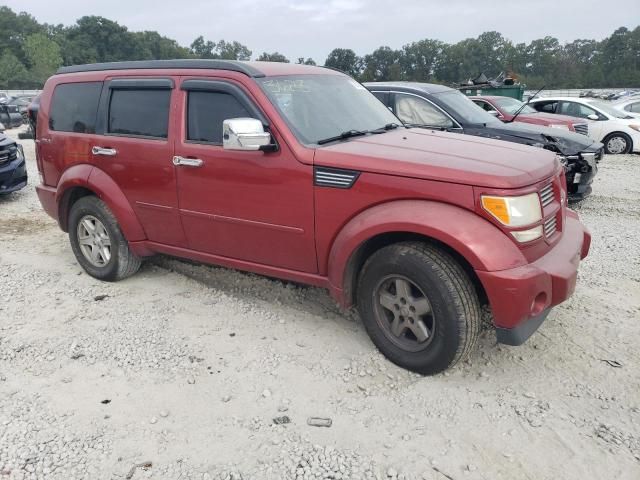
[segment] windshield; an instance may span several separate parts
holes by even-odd
[[[443,104],[445,110],[449,113],[457,117],[462,123],[473,124],[482,124],[503,123],[496,118],[477,105],[465,95],[456,90],[447,90],[445,91],[432,94],[439,102]]]
[[[341,135],[345,132],[356,131],[361,132],[380,129],[392,123],[401,124],[398,118],[392,113],[372,94],[364,87],[348,76],[332,75],[293,75],[259,78],[255,79],[261,86],[271,101],[277,108],[299,141],[304,144],[317,144],[322,140]]]
[[[494,103],[502,110],[507,113],[511,115],[515,114],[525,104],[517,99],[506,97],[500,98],[494,98]],[[520,112],[521,114],[538,113],[535,109],[528,105],[527,105]]]
[[[614,118],[627,119],[634,118],[623,112],[618,110],[614,108],[610,105],[603,102],[595,101],[587,102],[596,107]]]

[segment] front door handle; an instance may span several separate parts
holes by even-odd
[[[112,148],[105,148],[97,146],[93,146],[92,149],[92,153],[95,155],[110,156],[114,156],[117,154],[117,150]]]
[[[203,160],[196,158],[187,158],[179,156],[174,156],[172,162],[176,166],[200,167],[204,164]]]

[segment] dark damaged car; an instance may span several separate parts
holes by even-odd
[[[27,185],[27,171],[24,153],[21,146],[17,144],[14,140],[0,133],[0,195],[8,194],[23,188]]]
[[[408,82],[381,82],[363,84],[407,125],[411,126],[442,130],[530,145],[553,151],[559,156],[565,167],[569,200],[574,202],[582,200],[591,194],[592,189],[591,185],[597,172],[597,165],[603,155],[603,145],[583,135],[559,129],[521,123],[504,123],[477,106],[467,97],[457,90],[442,85]]]

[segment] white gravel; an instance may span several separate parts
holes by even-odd
[[[492,331],[485,332],[470,360],[439,376],[424,378],[395,367],[376,352],[355,316],[342,314],[324,291],[219,268],[198,265],[164,257],[146,263],[138,275],[117,284],[100,283],[83,273],[73,256],[66,236],[41,209],[33,188],[37,180],[32,141],[23,141],[29,164],[30,185],[21,192],[0,199],[0,479],[329,479],[639,479],[640,471],[640,156],[607,156],[602,162],[592,196],[577,208],[593,235],[592,253],[582,265],[576,295],[554,311],[538,333],[520,348],[497,346]],[[308,426],[308,417],[331,418],[330,428]],[[272,419],[287,415],[291,421],[277,426]]]

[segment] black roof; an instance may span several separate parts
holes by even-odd
[[[260,70],[244,62],[231,60],[197,59],[179,59],[175,60],[156,60],[113,62],[68,66],[59,68],[56,73],[57,74],[110,70],[154,69],[205,69],[226,70],[238,72],[254,78],[266,76]]]
[[[379,87],[385,90],[391,90],[395,88],[407,90],[416,90],[431,94],[436,93],[440,93],[455,90],[443,85],[427,83],[399,81],[395,82],[389,81],[387,82],[366,82],[362,84],[370,90],[372,90]]]

